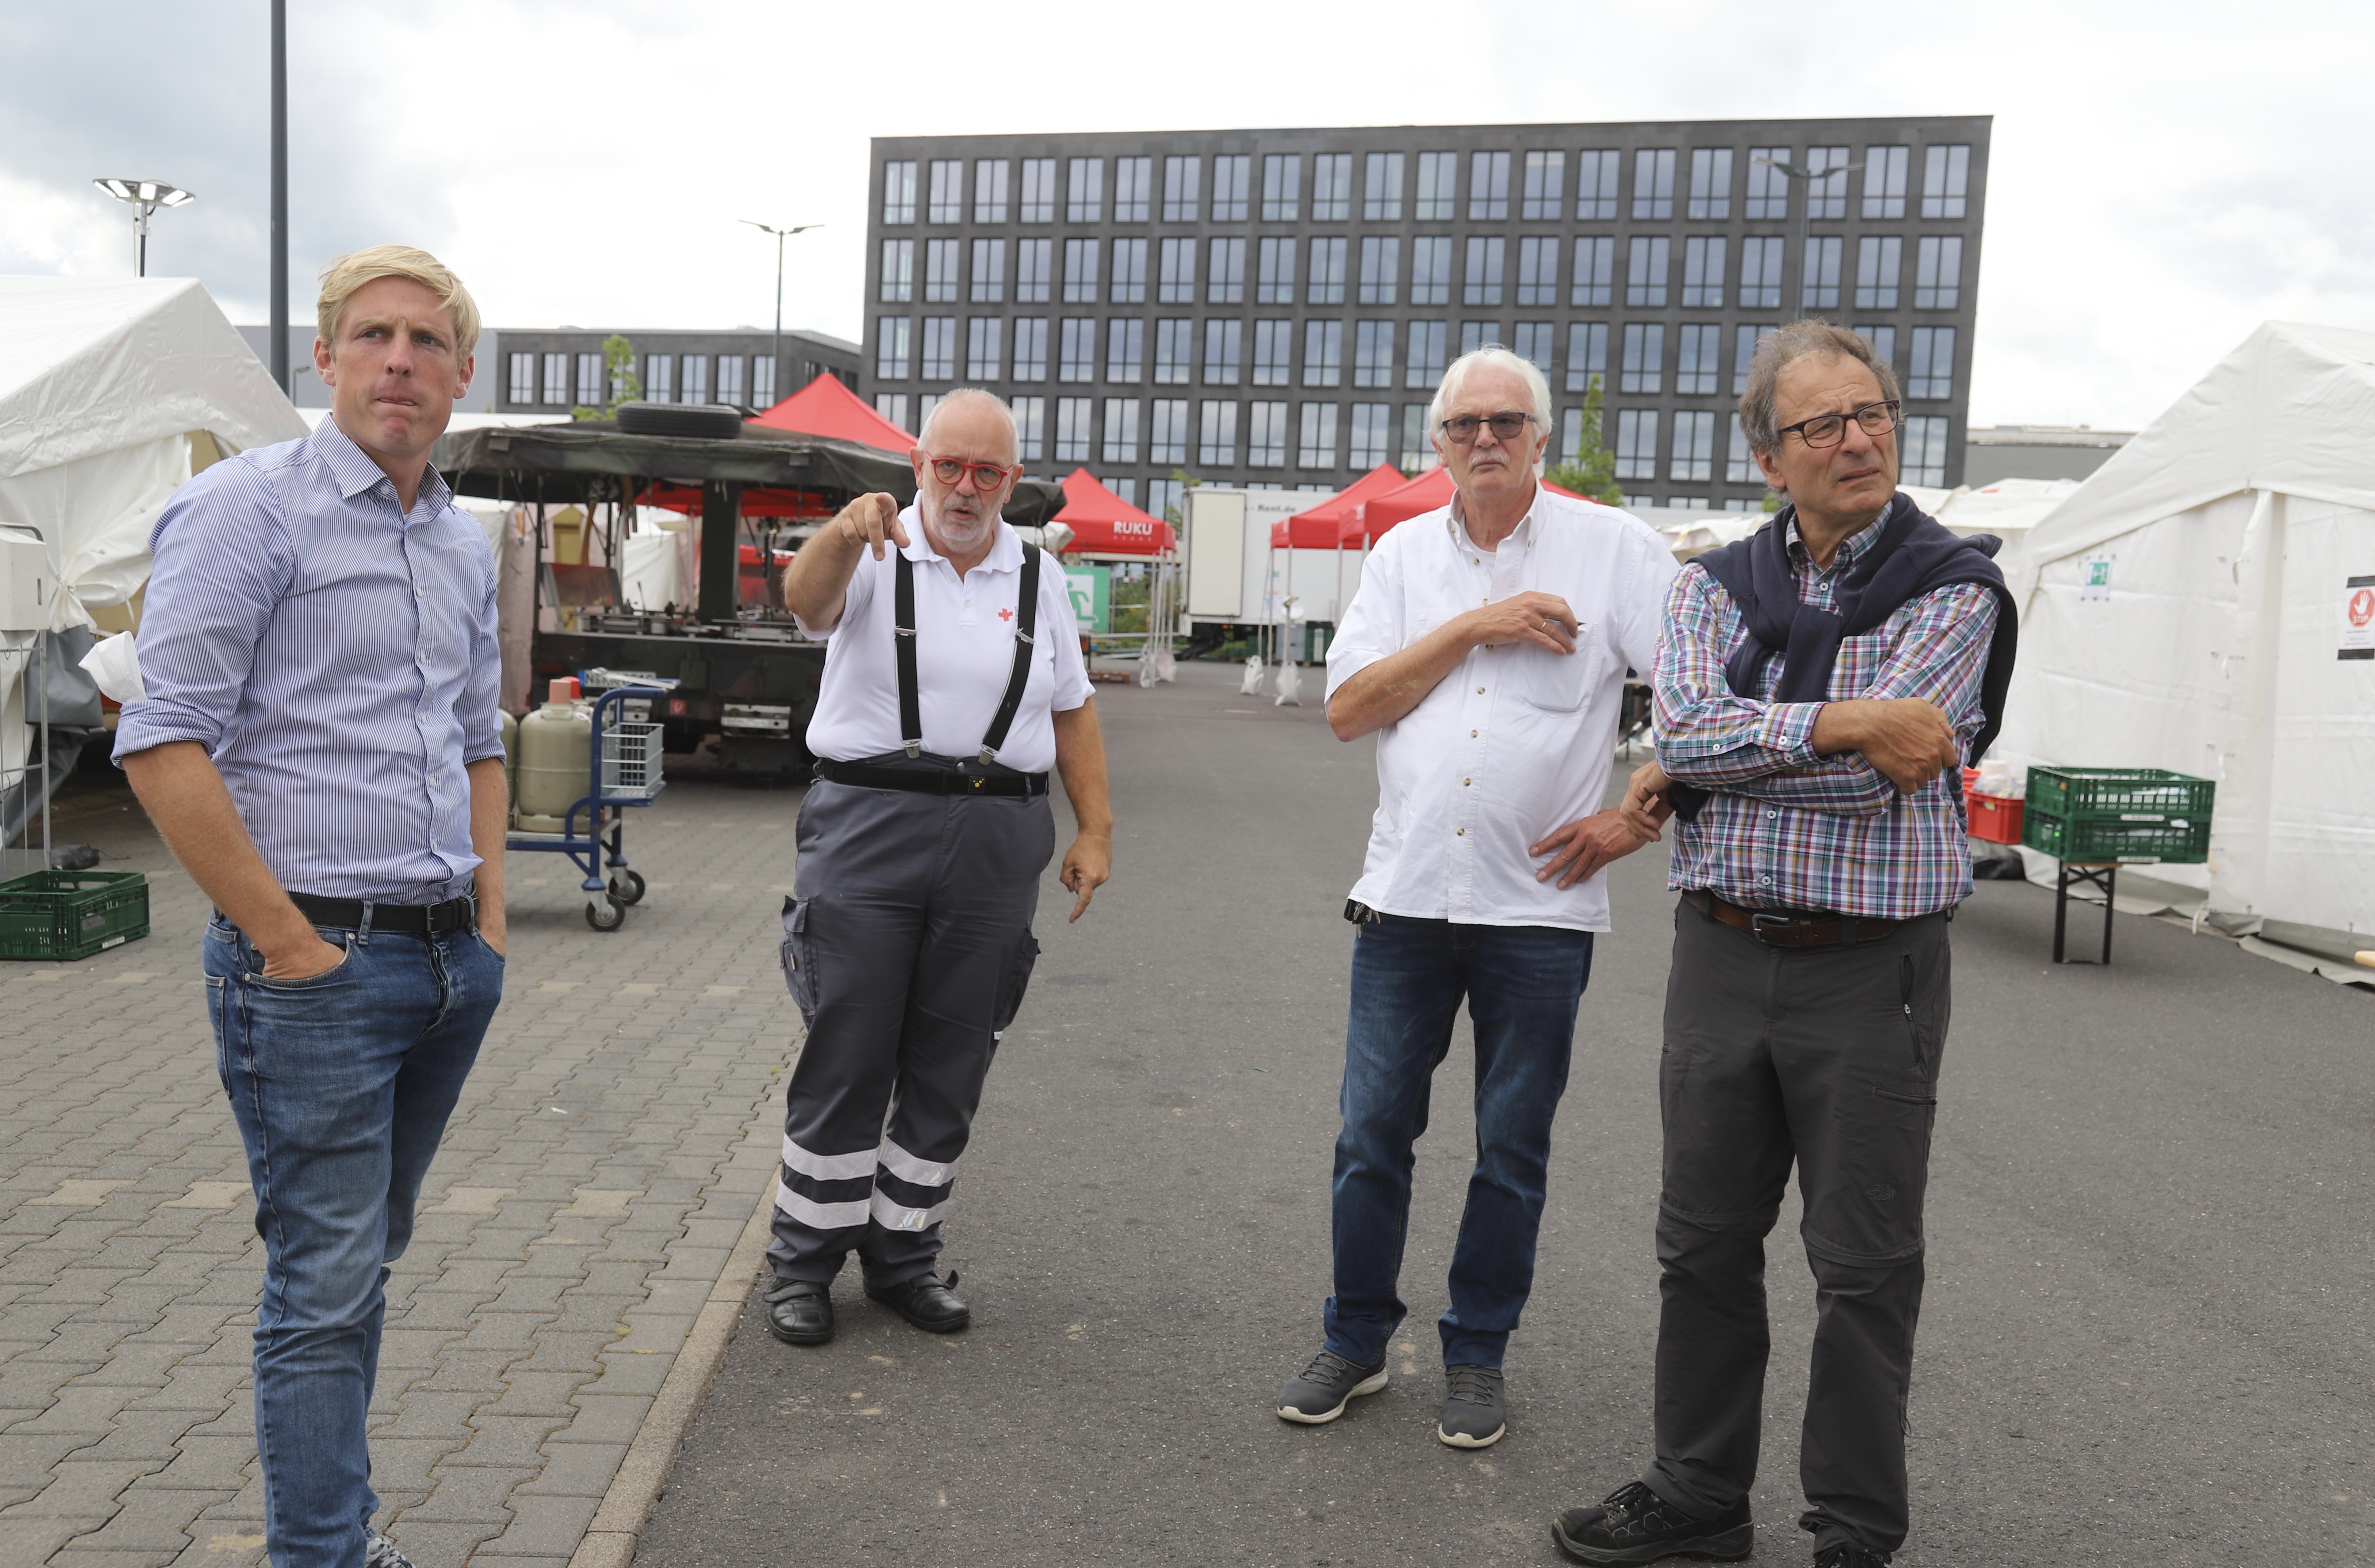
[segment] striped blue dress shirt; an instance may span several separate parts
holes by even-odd
[[[149,541],[155,560],[136,643],[146,698],[124,706],[113,751],[117,759],[171,741],[195,740],[207,749],[266,866],[289,891],[408,905],[438,902],[467,890],[475,868],[467,764],[502,754],[497,709],[499,680],[495,570],[482,526],[459,509],[433,467],[426,472],[410,513],[402,513],[393,482],[330,419],[307,439],[254,449],[212,466],[181,489],[162,512]]]

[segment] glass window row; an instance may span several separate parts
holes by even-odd
[[[631,396],[659,403],[727,404],[765,408],[777,401],[776,361],[767,355],[645,354],[614,373],[600,352],[513,353],[508,356],[505,401],[515,406],[601,407]]]

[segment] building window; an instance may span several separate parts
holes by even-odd
[[[1193,223],[1199,220],[1200,203],[1199,190],[1201,160],[1195,155],[1171,155],[1164,158],[1164,189],[1162,216],[1164,221]]]
[[[1438,455],[1433,445],[1427,424],[1428,404],[1404,404],[1401,409],[1401,450],[1398,466],[1406,472],[1414,474],[1437,466]]]
[[[1744,216],[1750,220],[1785,220],[1789,215],[1790,181],[1779,167],[1791,161],[1792,149],[1784,146],[1749,148]]]
[[[1637,150],[1631,215],[1636,219],[1667,219],[1672,217],[1676,154],[1674,150],[1644,148]]]
[[[1072,158],[1068,160],[1067,174],[1066,221],[1075,223],[1095,223],[1101,220],[1103,213],[1103,159],[1099,158]]]
[[[1461,324],[1460,354],[1466,355],[1489,346],[1500,345],[1503,341],[1496,323],[1466,321]]]
[[[1096,333],[1097,322],[1093,318],[1065,318],[1061,321],[1057,379],[1060,382],[1074,383],[1090,382],[1095,378]]]
[[[1084,463],[1089,460],[1092,439],[1093,400],[1087,397],[1061,397],[1057,400],[1057,419],[1052,458],[1057,463]]]
[[[955,319],[951,317],[926,317],[924,323],[921,377],[928,380],[947,380],[954,377],[955,338]],[[691,400],[690,363],[688,369],[688,401]]]
[[[1712,478],[1712,452],[1715,414],[1707,411],[1683,411],[1675,414],[1668,478],[1674,481],[1707,482]]]
[[[1042,460],[1045,452],[1046,398],[1037,395],[1013,397],[1010,402],[1018,427],[1018,458],[1022,461],[1036,462]]]
[[[1558,221],[1564,214],[1564,189],[1565,152],[1557,150],[1529,150],[1525,155],[1520,216],[1527,221]]]
[[[1881,361],[1893,367],[1896,364],[1896,326],[1887,324],[1863,325],[1860,324],[1853,329],[1871,344],[1876,356]]]
[[[1806,242],[1802,293],[1802,310],[1836,309],[1839,302],[1839,276],[1844,239],[1837,236],[1809,236]]]
[[[1660,308],[1666,305],[1671,267],[1671,240],[1663,236],[1636,236],[1630,241],[1625,303],[1632,307]]]
[[[1558,240],[1554,237],[1522,237],[1519,242],[1517,301],[1519,305],[1556,305],[1559,292]]]
[[[1158,303],[1193,303],[1195,296],[1195,242],[1192,238],[1174,237],[1161,240],[1159,254]]]
[[[969,318],[967,325],[967,378],[975,381],[998,380],[1001,373],[1002,322],[998,317],[976,317]]]
[[[1392,383],[1393,343],[1394,324],[1389,321],[1365,320],[1355,323],[1355,350],[1353,385],[1356,387],[1389,387]]]
[[[1576,217],[1579,220],[1594,221],[1613,220],[1617,216],[1620,157],[1616,149],[1592,149],[1581,151],[1577,159]]]
[[[1115,318],[1107,322],[1105,379],[1109,383],[1133,384],[1141,383],[1144,372],[1144,320]]]
[[[566,407],[570,405],[570,357],[566,352],[546,353],[542,358],[542,401],[546,406]]]
[[[778,400],[776,361],[768,358],[754,358],[752,364],[752,403],[762,410],[772,407]]]
[[[1205,322],[1202,383],[1209,385],[1235,385],[1239,382],[1243,324],[1236,320],[1211,319]]]
[[[1917,250],[1917,272],[1914,308],[1949,310],[1958,308],[1963,241],[1961,236],[1931,236],[1919,239]]]
[[[1341,237],[1314,238],[1310,249],[1308,301],[1312,303],[1342,303],[1345,300],[1348,241]]]
[[[1257,303],[1293,303],[1294,297],[1294,256],[1296,242],[1293,238],[1270,237],[1259,240]]]
[[[1412,241],[1413,259],[1411,302],[1416,306],[1448,303],[1452,262],[1452,242],[1450,236],[1418,236]]]
[[[1305,346],[1302,384],[1307,387],[1333,387],[1341,384],[1342,368],[1343,325],[1341,322],[1315,320],[1306,323]]]
[[[1420,221],[1448,221],[1454,218],[1455,187],[1457,175],[1457,153],[1447,152],[1424,152],[1418,155],[1417,188],[1413,215]]]
[[[514,353],[509,356],[508,393],[507,401],[516,405],[532,406],[536,400],[537,359],[533,353]]]
[[[1294,221],[1299,218],[1300,156],[1294,154],[1270,154],[1263,157],[1263,186],[1260,217],[1265,222]]]
[[[1150,461],[1156,463],[1184,464],[1188,461],[1188,405],[1187,399],[1156,399],[1152,405]]]
[[[1258,467],[1284,467],[1288,420],[1288,405],[1282,401],[1256,400],[1248,405],[1247,466]]]
[[[1605,236],[1584,236],[1577,239],[1569,304],[1585,307],[1605,307],[1613,303],[1613,237]]]
[[[1721,358],[1720,327],[1713,324],[1685,324],[1679,328],[1675,392],[1684,395],[1712,395],[1718,393]]]
[[[1008,217],[1010,165],[1004,159],[979,159],[975,165],[974,221],[979,224],[1004,223]]]
[[[1861,216],[1866,218],[1903,218],[1906,215],[1906,196],[1910,148],[1903,147],[1870,147],[1865,151]]]
[[[1043,382],[1047,379],[1047,352],[1049,321],[1046,318],[1019,318],[1015,322],[1012,378],[1018,381]]]
[[[1213,160],[1214,178],[1211,217],[1212,221],[1241,221],[1247,219],[1251,182],[1250,155],[1217,155]]]
[[[1093,239],[1067,239],[1064,242],[1064,273],[1062,298],[1065,302],[1095,302],[1097,298],[1098,242]]]
[[[1044,237],[1020,239],[1017,248],[1018,260],[1016,299],[1018,302],[1048,302],[1053,275],[1052,240]]]
[[[1566,390],[1587,392],[1592,381],[1603,377],[1605,373],[1609,329],[1606,323],[1577,323],[1568,325]]]
[[[1948,419],[1944,417],[1916,417],[1904,419],[1901,429],[1901,481],[1923,487],[1941,488],[1946,484]]]
[[[740,406],[744,404],[745,357],[738,355],[718,356],[716,362],[716,399],[721,404]]]
[[[1471,155],[1469,213],[1471,220],[1506,220],[1508,215],[1508,194],[1511,156],[1508,151],[1477,151]]]
[[[1254,323],[1254,344],[1251,370],[1251,383],[1258,386],[1283,386],[1291,383],[1292,374],[1293,322],[1288,320],[1260,320]]]
[[[1503,280],[1506,269],[1506,239],[1499,236],[1472,236],[1468,239],[1463,299],[1465,304],[1498,305],[1503,300]]]
[[[1312,218],[1316,221],[1338,221],[1350,218],[1352,188],[1352,155],[1348,153],[1315,154],[1313,164]]]
[[[1926,148],[1920,215],[1924,218],[1960,218],[1966,217],[1969,148],[1967,145],[1933,146]]]
[[[1022,191],[1019,218],[1022,223],[1049,222],[1054,218],[1057,174],[1056,159],[1051,158],[1023,159],[1022,163]]]
[[[1112,268],[1109,280],[1109,301],[1115,303],[1143,303],[1146,299],[1148,241],[1143,238],[1123,238],[1113,241]]]
[[[1892,310],[1897,307],[1901,269],[1901,238],[1893,236],[1863,236],[1859,242],[1855,308]]]
[[[1207,289],[1208,303],[1239,303],[1245,299],[1246,240],[1242,238],[1215,238],[1211,241]]]
[[[1438,321],[1415,321],[1409,324],[1405,361],[1404,386],[1413,388],[1434,388],[1440,381],[1447,364],[1447,324]]]
[[[1733,152],[1731,148],[1693,149],[1687,217],[1695,220],[1720,220],[1729,219],[1732,180]]]
[[[1807,182],[1808,218],[1812,219],[1841,219],[1847,216],[1848,201],[1847,186],[1849,148],[1844,147],[1813,147],[1808,148],[1805,167],[1812,177]]]
[[[1336,455],[1340,408],[1334,404],[1305,403],[1300,409],[1296,464],[1303,468],[1333,468],[1340,466]]]
[[[1399,221],[1402,215],[1405,155],[1400,152],[1371,152],[1365,158],[1363,217],[1365,221]]]
[[[1659,415],[1657,410],[1626,409],[1618,411],[1615,458],[1615,477],[1619,478],[1655,479]]]
[[[1396,303],[1399,274],[1399,238],[1391,236],[1369,236],[1361,241],[1358,302],[1366,305],[1388,305]]]
[[[1755,464],[1747,441],[1741,417],[1735,412],[1730,416],[1729,447],[1725,476],[1727,483],[1743,484],[1762,482],[1762,475]]]
[[[1685,242],[1684,277],[1681,302],[1684,308],[1720,309],[1724,303],[1727,240],[1723,236],[1688,238]]]
[[[1629,324],[1625,327],[1619,391],[1629,394],[1660,394],[1663,389],[1664,328],[1662,324]]]
[[[1191,381],[1192,323],[1185,319],[1163,319],[1156,322],[1156,340],[1153,380],[1159,384],[1187,384]]]
[[[1546,321],[1538,322],[1519,321],[1515,325],[1514,351],[1520,357],[1531,362],[1547,376],[1552,370],[1554,351],[1554,324]]]
[[[1148,219],[1152,204],[1152,160],[1151,157],[1119,157],[1116,160],[1115,220],[1118,222],[1142,222]]]
[[[1743,240],[1740,277],[1739,305],[1743,309],[1779,309],[1781,302],[1784,239],[1778,236],[1752,236]]]
[[[1388,461],[1389,406],[1382,403],[1354,403],[1351,408],[1351,441],[1350,466],[1365,472]]]
[[[660,403],[674,402],[674,356],[652,353],[644,358],[644,400]],[[907,373],[909,322],[903,317],[895,321],[897,343],[896,370],[888,373],[902,378]]]
[[[581,353],[576,356],[577,403],[598,407],[606,402],[604,381],[605,362],[603,355],[597,353]]]
[[[914,297],[914,241],[910,239],[887,239],[881,242],[881,265],[879,294],[882,302],[910,302]]]
[[[873,404],[878,416],[903,430],[907,430],[909,395],[902,394],[877,394]]]
[[[936,224],[954,224],[962,220],[963,164],[960,159],[935,159],[929,163],[928,220]]]
[[[928,302],[953,302],[957,300],[960,259],[960,242],[953,239],[934,239],[927,242],[926,250],[927,258],[924,300]]]
[[[1735,329],[1734,371],[1732,395],[1736,396],[1746,393],[1756,342],[1765,335],[1778,330],[1778,324],[1742,324]]]
[[[1176,525],[1183,521],[1182,498],[1185,487],[1181,480],[1164,478],[1149,479],[1147,510],[1152,514]]]
[[[887,162],[884,167],[882,221],[886,224],[906,224],[915,222],[916,163],[911,160]]]
[[[1005,241],[998,239],[976,239],[972,242],[972,262],[970,278],[970,301],[978,303],[998,303],[1004,301],[1004,274]]]
[[[1138,481],[1135,477],[1108,476],[1101,478],[1100,482],[1126,504],[1135,505]],[[1111,445],[1111,438],[1108,434],[1107,445]]]
[[[1206,400],[1200,404],[1198,462],[1204,466],[1234,466],[1235,448],[1236,402],[1225,400]]]
[[[1952,397],[1955,363],[1956,328],[1952,326],[1917,326],[1912,329],[1909,371],[1905,386],[1905,395],[1910,398],[1944,399]]]
[[[1577,461],[1580,454],[1583,425],[1583,408],[1572,407],[1563,410],[1560,420],[1558,452],[1560,460],[1570,463]]]
[[[1107,398],[1105,402],[1102,461],[1108,464],[1128,464],[1137,462],[1140,443],[1140,402],[1133,398]]]

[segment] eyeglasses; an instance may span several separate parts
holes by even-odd
[[[1463,416],[1443,420],[1437,428],[1455,444],[1464,446],[1473,442],[1481,428],[1488,426],[1495,438],[1504,442],[1512,441],[1521,434],[1528,424],[1536,422],[1532,415],[1504,411],[1486,418]]]
[[[1891,400],[1868,404],[1847,414],[1824,414],[1781,429],[1776,434],[1798,433],[1805,448],[1826,449],[1843,442],[1847,421],[1852,419],[1868,435],[1875,438],[1894,432],[1900,425],[1900,403]]]
[[[953,488],[969,473],[977,490],[986,493],[995,491],[1020,471],[1020,466],[1008,466],[992,464],[933,457],[928,459],[933,474],[941,484]]]

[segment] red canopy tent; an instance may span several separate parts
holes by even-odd
[[[1270,542],[1273,548],[1336,548],[1359,537],[1359,530],[1344,533],[1344,525],[1362,502],[1401,487],[1407,482],[1399,469],[1383,463],[1336,495],[1272,526]]]
[[[882,418],[830,372],[826,372],[749,422],[759,426],[852,442],[904,454],[916,446],[916,437]]]
[[[1455,489],[1448,471],[1440,466],[1429,468],[1400,487],[1359,502],[1342,521],[1348,541],[1365,535],[1371,543],[1403,520],[1449,505]],[[1586,499],[1538,477],[1538,483],[1550,491],[1575,499]]]
[[[1071,528],[1074,536],[1066,552],[1155,556],[1170,554],[1177,549],[1177,536],[1171,525],[1120,499],[1082,466],[1061,481],[1067,502],[1053,520]]]

